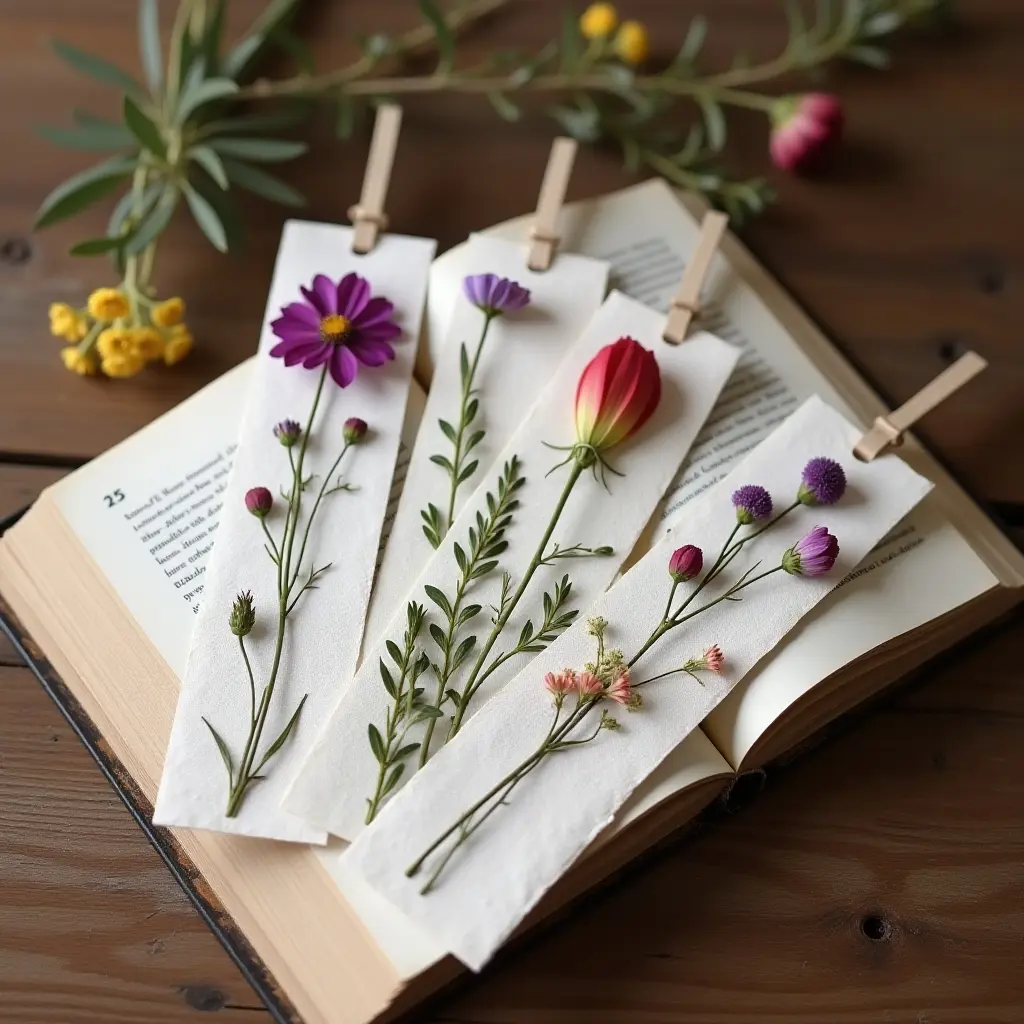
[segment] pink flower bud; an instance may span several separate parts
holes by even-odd
[[[704,653],[704,666],[706,670],[716,673],[720,673],[724,666],[725,660],[725,656],[718,645],[713,645]]]
[[[367,422],[359,418],[354,417],[346,420],[343,426],[343,437],[346,443],[352,445],[360,443],[366,435],[368,428]]]
[[[674,551],[669,562],[669,573],[675,583],[687,582],[699,575],[703,567],[703,555],[701,549],[697,546],[687,544]]]
[[[600,350],[582,372],[577,388],[575,408],[575,424],[578,443],[601,452],[618,445],[637,432],[649,419],[659,404],[661,393],[660,372],[653,352],[646,350],[632,338],[624,337]]]
[[[825,527],[818,526],[784,553],[782,559],[782,567],[788,574],[814,577],[823,575],[833,568],[839,553],[839,544],[837,538],[829,533]]]
[[[606,698],[624,706],[629,706],[633,699],[633,694],[631,680],[628,670],[624,670],[611,684],[605,693]]]
[[[245,505],[250,513],[262,519],[270,512],[273,504],[273,497],[269,489],[265,487],[255,487],[246,492],[244,499]]]
[[[810,93],[801,95],[782,97],[770,112],[773,124],[770,141],[771,160],[781,169],[795,173],[810,170],[821,163],[836,146],[842,135],[844,116],[840,100],[834,95],[823,93]]]

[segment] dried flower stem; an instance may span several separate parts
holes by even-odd
[[[308,695],[303,696],[281,733],[260,757],[259,752],[264,730],[277,685],[286,632],[286,621],[304,592],[315,588],[316,580],[330,565],[309,569],[308,578],[300,584],[300,575],[312,526],[325,495],[349,488],[339,482],[331,487],[330,482],[351,446],[347,440],[322,482],[301,535],[297,552],[295,546],[299,534],[303,492],[308,482],[304,475],[305,458],[321,400],[328,367],[326,362],[320,375],[308,418],[296,455],[292,448],[288,449],[292,483],[286,496],[288,507],[280,544],[276,542],[262,516],[261,524],[266,540],[266,550],[277,571],[277,609],[274,653],[267,680],[257,706],[255,677],[244,641],[244,635],[239,635],[239,644],[250,688],[250,708],[248,734],[236,775],[228,747],[211,724],[204,719],[219,749],[228,772],[229,792],[226,814],[232,818],[237,816],[250,785],[264,777],[260,774],[271,759],[281,748],[297,724]]]
[[[601,721],[591,734],[581,739],[570,738],[597,705],[603,702],[603,694],[580,697],[565,721],[561,723],[562,699],[556,696],[554,721],[548,733],[535,750],[442,833],[406,871],[408,877],[415,877],[429,857],[454,836],[454,840],[420,891],[424,895],[430,892],[456,852],[469,838],[507,799],[516,786],[551,754],[593,741],[604,727],[614,728],[617,724],[603,712]],[[673,613],[672,603],[679,584],[674,581],[661,623],[627,664],[630,668],[669,631],[702,614],[726,600],[739,600],[739,592],[782,570],[781,564],[755,576],[756,564],[748,570],[720,596],[686,613],[697,594],[722,572],[741,550],[744,542],[734,542],[739,525],[731,533],[714,564],[691,595]],[[603,626],[596,632],[598,648],[594,669],[596,674],[619,672],[623,663],[621,653],[605,651]],[[681,667],[632,684],[633,689],[679,674],[696,675],[689,667]],[[791,508],[744,540],[753,540],[788,514]]]
[[[486,680],[507,658],[499,655],[491,665],[485,668],[487,659],[513,613],[526,592],[537,570],[544,564],[552,559],[552,554],[547,553],[548,545],[569,498],[586,467],[579,461],[573,460],[568,478],[539,543],[516,590],[508,600],[503,602],[492,628],[472,667],[469,675],[460,693],[448,736],[449,740],[459,731],[469,705],[475,695]],[[587,554],[595,553],[588,549]]]

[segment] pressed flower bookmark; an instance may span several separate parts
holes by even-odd
[[[479,970],[543,895],[611,821],[632,792],[729,692],[930,490],[931,485],[893,454],[866,465],[851,454],[861,432],[818,399],[811,399],[750,454],[726,480],[686,506],[666,537],[593,606],[590,619],[573,626],[517,676],[381,812],[379,820],[342,855],[343,870],[357,874],[472,968]],[[832,613],[842,614],[841,596]]]
[[[325,834],[280,809],[280,793],[333,702],[338,679],[354,671],[403,424],[434,241],[381,234],[364,255],[353,251],[357,229],[290,221],[282,236],[251,392],[191,646],[154,815],[154,822],[293,841],[324,842]],[[188,548],[168,553],[167,573],[183,586],[195,586]],[[174,513],[185,520],[207,498],[193,495]]]
[[[472,495],[377,644],[369,648],[354,680],[343,688],[337,708],[284,801],[286,807],[343,838],[352,839],[417,769],[463,728],[477,710],[525,664],[555,640],[610,584],[643,530],[732,372],[739,352],[706,332],[678,346],[661,340],[666,316],[614,292],[581,334],[489,474]]]
[[[560,253],[547,271],[537,272],[528,269],[529,245],[473,235],[461,257],[462,265],[473,268],[465,277],[452,314],[444,349],[434,376],[389,541],[375,583],[366,632],[367,646],[377,640],[473,491],[490,472],[498,456],[571,346],[602,302],[607,284],[608,264],[584,257]]]

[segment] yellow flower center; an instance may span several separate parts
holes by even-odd
[[[350,331],[351,327],[350,321],[345,317],[339,314],[324,316],[320,323],[320,336],[323,341],[334,344],[338,344],[343,341]]]

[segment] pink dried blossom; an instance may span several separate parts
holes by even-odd
[[[720,673],[724,667],[725,657],[723,653],[718,645],[714,645],[705,652],[703,657],[705,669],[715,673]]]
[[[604,691],[604,686],[600,679],[592,673],[585,671],[578,676],[577,683],[577,690],[582,698],[591,697],[601,695]]]
[[[810,170],[822,163],[839,142],[843,130],[844,114],[840,100],[834,95],[823,93],[811,93],[802,95],[783,97],[775,104],[771,114],[773,124],[770,141],[771,160],[781,169],[794,173]]]
[[[627,707],[633,700],[633,693],[631,679],[628,671],[623,671],[611,684],[605,692],[606,698]]]
[[[549,693],[556,697],[564,696],[575,691],[577,684],[576,674],[570,669],[565,669],[559,673],[548,672],[544,678],[544,684]]]

